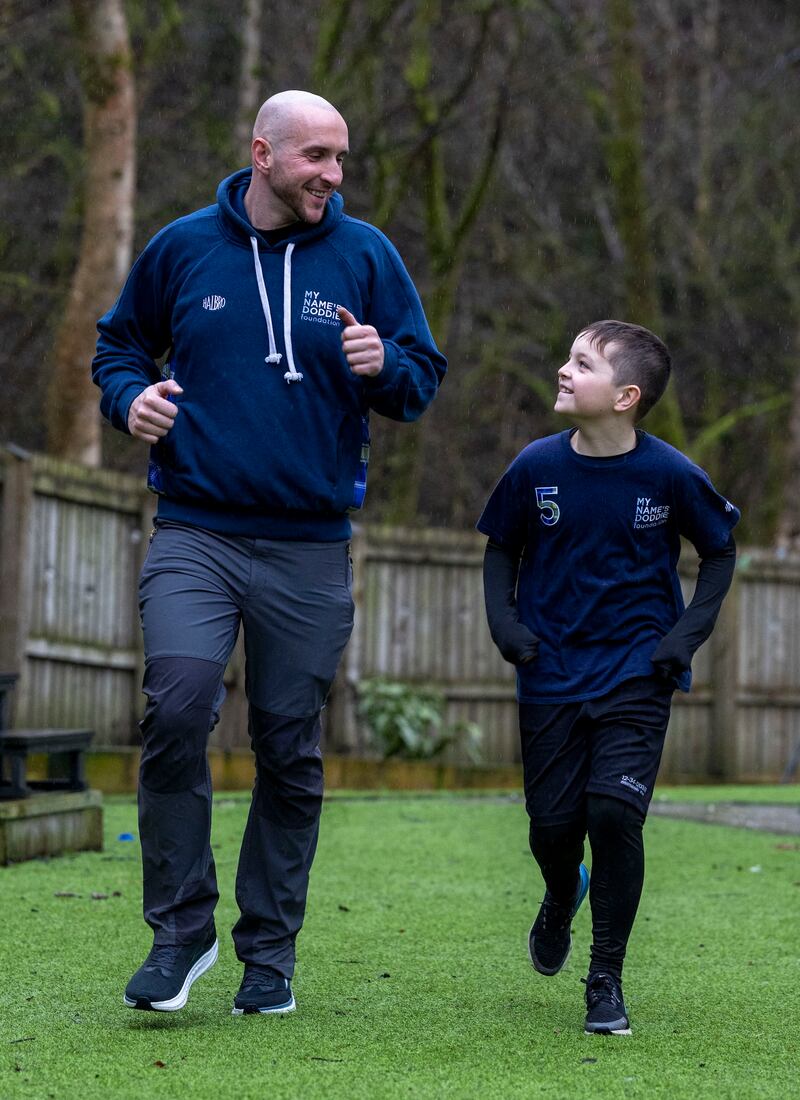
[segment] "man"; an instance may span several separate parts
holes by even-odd
[[[217,960],[214,910],[218,895],[210,843],[211,791],[205,748],[224,696],[223,673],[242,623],[246,647],[250,737],[256,760],[256,781],[238,867],[236,894],[241,915],[232,932],[244,973],[233,1014],[287,1012],[296,1007],[290,984],[317,837],[323,785],[319,716],[352,625],[349,511],[362,505],[366,486],[370,409],[396,420],[415,420],[434,397],[447,367],[432,338],[417,293],[394,247],[376,228],[344,215],[339,189],[348,142],[347,124],[333,106],[311,93],[287,90],[266,100],[253,126],[252,165],[220,183],[216,204],[167,225],[143,250],[114,308],[101,319],[93,376],[102,391],[101,410],[114,426],[152,445],[148,483],[160,495],[155,527],[139,585],[145,652],[143,741],[139,793],[145,919],[154,932],[154,948],[126,987],[126,1006],[172,1012],[185,1006],[192,983]]]

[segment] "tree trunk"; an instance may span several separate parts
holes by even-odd
[[[236,156],[240,158],[242,164],[249,164],[253,126],[257,112],[261,102],[260,60],[261,56],[261,33],[263,10],[263,0],[245,0],[243,5],[242,26],[242,46],[236,122],[234,135]]]
[[[56,335],[47,401],[48,451],[54,455],[91,466],[100,466],[101,456],[98,392],[90,379],[89,365],[95,351],[97,318],[111,307],[131,263],[135,185],[136,117],[132,60],[123,0],[70,0],[81,52],[84,107],[84,146],[86,162],[83,229],[78,261],[63,317]]]
[[[788,427],[787,447],[784,468],[782,506],[777,526],[776,537],[776,546],[780,551],[797,553],[800,548],[800,369],[795,374],[792,387],[791,404]],[[795,332],[795,345],[800,355],[800,326]]]
[[[640,59],[635,36],[635,9],[633,0],[608,0],[608,27],[611,44],[613,65],[611,99],[612,133],[606,144],[606,159],[617,211],[618,228],[625,254],[626,320],[658,332],[661,327],[659,300],[647,216],[647,198],[644,176],[644,150],[642,130],[642,107],[644,90]],[[683,450],[685,446],[685,430],[674,387],[670,385],[660,402],[648,418],[647,427]]]
[[[507,90],[519,53],[521,38],[514,22],[505,42],[509,48],[503,83],[496,93],[489,129],[483,148],[471,150],[471,166],[466,193],[456,208],[452,202],[441,127],[476,77],[480,54],[490,41],[491,5],[483,9],[470,63],[466,66],[457,93],[444,103],[437,100],[432,35],[433,22],[440,14],[436,3],[419,3],[415,25],[415,32],[405,71],[406,80],[414,102],[420,135],[425,138],[420,153],[425,224],[425,243],[433,279],[426,306],[431,329],[438,346],[446,347],[463,258],[476,220],[486,200],[504,137],[504,128],[511,104]],[[431,430],[428,419],[407,427],[390,460],[391,479],[386,516],[387,522],[410,526],[417,520],[427,440]]]

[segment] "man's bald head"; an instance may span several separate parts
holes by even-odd
[[[252,138],[262,138],[274,146],[282,143],[295,129],[299,122],[315,112],[326,112],[341,117],[335,107],[321,96],[301,90],[289,90],[274,94],[262,104],[255,121]]]
[[[245,209],[253,225],[262,229],[278,228],[295,220],[316,224],[323,218],[329,200],[342,182],[344,159],[348,152],[348,130],[342,115],[325,99],[310,92],[291,90],[275,94],[263,104],[256,119],[251,147],[252,159],[252,174],[245,200]]]

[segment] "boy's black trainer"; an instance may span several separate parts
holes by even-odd
[[[631,1035],[630,1023],[624,1003],[620,981],[612,975],[604,972],[597,972],[588,974],[586,981],[586,994],[587,1014],[585,1022],[585,1034]]]
[[[295,1001],[289,980],[268,967],[253,965],[246,965],[240,988],[234,999],[233,1015],[252,1014],[287,1013],[296,1009]]]
[[[546,892],[537,917],[530,930],[528,942],[529,957],[533,966],[538,972],[548,976],[556,975],[567,962],[572,947],[571,924],[587,893],[589,886],[589,872],[582,863],[579,869],[579,883],[573,903],[569,906],[560,905],[552,897],[549,891]]]
[[[186,945],[154,945],[143,964],[132,977],[125,990],[124,1001],[126,1006],[138,1009],[171,1012],[183,1008],[188,1000],[189,991],[194,981],[214,965],[218,955],[218,943],[213,930],[205,940]]]

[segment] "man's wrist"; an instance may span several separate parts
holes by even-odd
[[[396,346],[390,341],[382,340],[384,351],[383,363],[379,372],[370,376],[365,376],[365,382],[375,388],[380,388],[391,383],[396,375],[398,370],[398,354]]]

